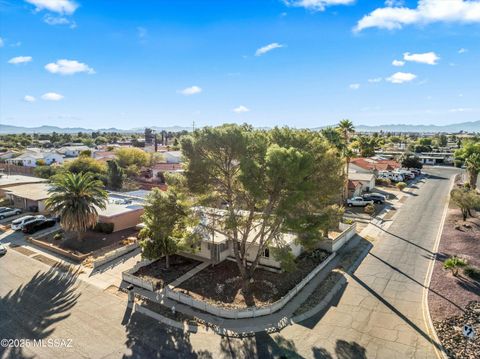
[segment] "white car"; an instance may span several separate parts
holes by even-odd
[[[19,209],[10,208],[6,207],[3,207],[0,212],[0,220],[16,215],[20,214],[23,212]]]
[[[0,255],[2,255],[6,254],[7,250],[6,246],[2,244],[0,244]]]
[[[358,207],[363,207],[369,204],[374,204],[374,201],[372,200],[367,200],[362,197],[354,197],[350,199],[347,199],[347,204],[349,207],[356,206],[354,207],[360,206]]]
[[[32,216],[33,215],[28,215],[23,217],[22,217],[12,221],[11,225],[11,229],[16,231],[18,230],[22,230],[24,226],[36,220],[40,220],[40,219],[44,220],[46,218],[42,215]]]

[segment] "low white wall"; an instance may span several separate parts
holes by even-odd
[[[199,301],[194,299],[190,296],[166,288],[165,293],[169,298],[190,306],[221,317],[233,319],[257,317],[271,314],[281,309],[315,276],[335,257],[336,253],[331,253],[327,258],[314,269],[300,282],[283,297],[270,305],[261,308],[253,307],[239,310],[237,309],[226,309],[209,304],[203,301]]]
[[[332,240],[328,239],[323,240],[319,243],[318,248],[325,250],[329,252],[336,252],[346,244],[356,233],[356,222],[350,225],[342,223],[340,223],[339,227],[342,231],[339,236]]]
[[[139,269],[152,263],[155,260],[146,260],[144,261],[138,262],[134,267],[126,271],[122,272],[122,279],[126,282],[140,287],[146,289],[150,291],[155,291],[155,284],[151,281],[141,279],[141,278],[134,275],[132,274],[135,273]]]
[[[138,243],[134,243],[129,245],[128,245],[109,252],[102,256],[97,258],[93,261],[93,267],[94,269],[99,267],[117,258],[122,256],[127,253],[132,251],[138,248]]]

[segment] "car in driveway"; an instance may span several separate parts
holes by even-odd
[[[0,255],[2,255],[6,254],[7,250],[7,247],[3,244],[0,243]]]
[[[11,229],[16,231],[18,230],[22,230],[24,226],[36,220],[43,219],[46,217],[42,215],[38,215],[34,216],[32,215],[28,215],[14,220],[10,225]]]
[[[378,193],[367,193],[369,194],[364,194],[362,197],[366,200],[370,200],[377,204],[381,204],[385,203],[386,199],[387,199],[386,196]]]
[[[49,218],[51,219],[42,219],[36,220],[28,224],[23,227],[22,231],[27,234],[34,234],[35,232],[55,226],[55,224],[58,222],[54,219]]]
[[[347,199],[347,206],[352,207],[364,207],[368,205],[369,204],[374,204],[374,201],[365,199],[362,197],[354,197],[350,199]]]
[[[16,215],[18,215],[22,213],[23,212],[19,209],[7,207],[2,207],[0,210],[0,220]]]

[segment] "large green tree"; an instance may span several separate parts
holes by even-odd
[[[206,128],[194,132],[192,136],[182,138],[181,144],[185,161],[185,174],[189,191],[197,196],[198,204],[216,207],[222,204],[223,212],[205,210],[204,215],[209,218],[202,223],[210,233],[219,233],[227,238],[232,246],[234,255],[243,283],[243,294],[248,304],[254,304],[250,292],[250,285],[262,254],[267,247],[272,246],[278,249],[289,245],[283,241],[282,232],[286,231],[296,233],[300,242],[304,238],[309,241],[322,239],[321,227],[326,224],[317,218],[324,215],[325,208],[337,202],[341,194],[343,181],[342,164],[338,159],[336,149],[331,146],[316,132],[294,130],[286,128],[276,128],[270,131],[256,130],[249,126],[225,125],[215,128]],[[248,253],[252,256],[247,260]]]
[[[107,162],[108,168],[107,174],[108,184],[110,188],[114,190],[118,190],[122,188],[125,175],[123,169],[121,168],[116,160],[111,160]]]
[[[106,206],[108,194],[103,188],[103,183],[95,179],[91,173],[78,173],[64,172],[53,177],[52,183],[49,190],[50,196],[46,201],[46,208],[56,215],[60,216],[60,224],[64,230],[76,232],[78,240],[82,240],[83,233],[97,223],[98,217],[97,208],[104,209]]]
[[[473,140],[468,141],[464,141],[461,148],[455,151],[455,158],[464,162],[467,168],[469,179],[470,188],[474,189],[477,187],[477,183],[478,175],[480,171],[480,142]]]
[[[145,211],[142,217],[144,228],[140,231],[139,236],[141,239],[142,255],[148,259],[156,259],[165,256],[166,268],[169,268],[169,256],[174,255],[180,248],[186,248],[194,236],[192,232],[189,232],[191,217],[189,208],[181,196],[174,189],[170,188],[166,192],[155,187],[146,199]]]

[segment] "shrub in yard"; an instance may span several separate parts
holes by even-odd
[[[59,240],[63,239],[63,235],[60,233],[56,233],[53,237],[53,239],[58,241]]]
[[[114,224],[112,223],[102,223],[98,222],[93,229],[94,231],[107,234],[111,234],[113,232],[114,228]]]
[[[391,180],[387,178],[378,178],[376,179],[376,183],[377,185],[386,186],[390,186],[391,184]]]
[[[373,204],[369,204],[364,207],[364,212],[370,215],[373,215],[371,214],[375,213],[375,205]]]
[[[455,161],[454,159],[454,166],[458,168],[461,168],[463,164],[463,161],[461,160],[456,159]]]
[[[452,271],[453,276],[458,276],[458,272],[461,267],[465,267],[467,265],[466,261],[462,259],[455,256],[448,258],[444,263],[444,269],[448,269]]]
[[[341,221],[345,224],[348,224],[349,225],[354,223],[355,222],[351,219],[344,219]]]
[[[480,268],[473,266],[467,266],[464,270],[464,274],[465,274],[469,277],[475,280],[480,280]]]
[[[403,191],[407,186],[408,185],[404,182],[398,182],[396,185],[397,189],[400,189],[398,190]]]

